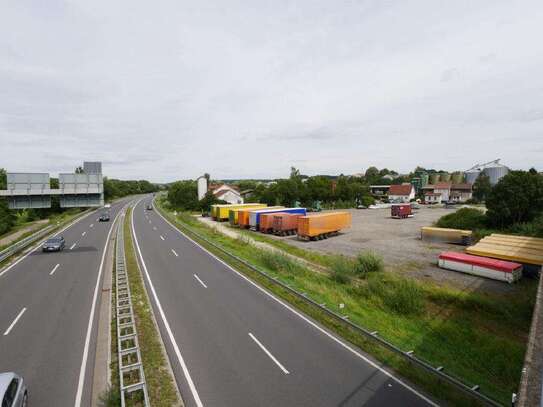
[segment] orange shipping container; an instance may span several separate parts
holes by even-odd
[[[253,209],[245,209],[239,210],[238,215],[238,224],[240,228],[248,228],[249,224],[250,216],[249,217],[250,212],[257,209],[251,208]],[[281,206],[274,206],[265,208],[266,209],[275,209],[284,208]]]
[[[278,234],[283,236],[296,233],[298,224],[298,219],[303,215],[296,214],[281,213],[277,214],[274,214],[273,219],[272,227],[273,233]]]
[[[316,214],[309,216],[303,216],[298,219],[298,236],[304,239],[325,238],[334,233],[351,226],[352,222],[352,215],[348,212],[333,212],[329,213]]]

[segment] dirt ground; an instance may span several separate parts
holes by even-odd
[[[383,257],[388,268],[399,273],[406,273],[420,279],[429,279],[439,283],[451,284],[469,291],[478,289],[502,292],[507,292],[514,289],[514,285],[447,270],[440,269],[437,265],[438,254],[444,251],[464,251],[464,246],[431,242],[423,242],[420,238],[420,227],[425,226],[430,226],[442,216],[454,212],[450,209],[422,206],[420,210],[416,210],[412,218],[402,219],[391,219],[390,214],[390,209],[347,210],[352,213],[352,228],[343,231],[340,235],[324,240],[307,242],[298,240],[296,236],[277,238],[296,246],[306,249],[332,254],[341,254],[351,256],[355,256],[362,251],[368,250],[376,252]]]

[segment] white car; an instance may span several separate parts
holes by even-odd
[[[28,402],[28,393],[26,386],[22,377],[12,372],[7,373],[0,373],[0,391],[1,407],[26,407]]]
[[[111,208],[111,204],[107,203],[109,204],[105,204],[104,207],[105,208]]]

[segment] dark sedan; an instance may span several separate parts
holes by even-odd
[[[56,251],[60,251],[64,249],[65,245],[65,239],[62,237],[55,237],[47,240],[45,242],[42,247],[42,251],[45,252]]]
[[[106,222],[110,221],[110,217],[109,213],[104,213],[99,217],[99,221],[102,222]]]

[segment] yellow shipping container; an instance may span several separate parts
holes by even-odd
[[[241,209],[251,209],[259,206],[262,204],[256,203],[250,203],[246,204],[237,204],[225,206],[221,206],[218,208],[217,219],[218,221],[228,220],[229,216],[229,212],[230,210]]]
[[[421,240],[438,241],[447,243],[462,244],[469,244],[471,240],[472,231],[468,230],[454,229],[447,228],[429,227],[421,227]]]
[[[216,204],[211,206],[211,217],[215,220],[223,220],[228,219],[228,213],[230,209],[243,208],[250,208],[255,205],[259,205],[261,204],[249,203],[244,204]]]
[[[328,234],[338,232],[343,229],[350,227],[352,223],[352,217],[350,212],[330,212],[329,213],[311,214],[313,215],[299,217],[298,222],[298,229],[297,233],[300,238],[312,239],[314,238],[327,237]]]
[[[229,223],[233,226],[238,224],[238,221],[239,211],[247,209],[246,207],[242,208],[229,209],[228,220],[229,218]],[[267,207],[267,204],[254,204],[254,205],[249,208],[251,209],[262,209]]]

